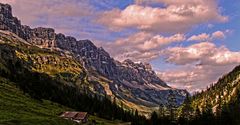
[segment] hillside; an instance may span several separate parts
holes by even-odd
[[[223,76],[214,84],[210,86],[205,90],[199,93],[197,93],[191,97],[187,97],[183,105],[178,109],[179,111],[178,118],[180,122],[180,123],[187,124],[197,124],[201,125],[204,124],[208,124],[213,125],[211,124],[224,125],[236,125],[240,124],[239,117],[240,119],[240,112],[239,114],[240,106],[240,66],[236,66],[232,71],[227,74]]]
[[[1,102],[0,111],[0,125],[12,125],[16,124],[21,125],[30,125],[34,124],[35,125],[74,125],[77,123],[59,118],[58,116],[61,112],[68,111],[73,109],[68,108],[59,104],[51,102],[52,101],[42,100],[36,100],[31,98],[28,94],[24,94],[20,89],[16,87],[16,83],[11,82],[8,80],[4,78],[0,77],[0,104]],[[123,123],[120,121],[112,121],[104,119],[94,116],[90,116],[90,121],[94,120],[98,123],[96,124],[107,125],[113,125],[117,124],[122,125],[127,125],[127,123]]]

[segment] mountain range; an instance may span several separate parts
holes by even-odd
[[[11,6],[7,4],[0,4],[0,24],[1,36],[8,37],[28,45],[36,47],[40,49],[47,49],[54,53],[60,53],[61,57],[57,58],[54,58],[49,55],[40,54],[32,59],[26,61],[34,63],[32,65],[45,63],[51,66],[45,68],[42,72],[51,72],[47,70],[56,70],[57,67],[51,65],[50,64],[58,65],[63,63],[63,67],[67,66],[65,61],[70,59],[77,63],[80,69],[74,71],[75,74],[79,74],[72,83],[78,87],[82,85],[76,81],[84,78],[90,85],[86,87],[94,93],[98,93],[100,95],[108,95],[121,101],[128,107],[145,111],[160,105],[168,106],[168,99],[170,91],[173,93],[176,99],[176,106],[178,106],[184,101],[187,91],[185,90],[176,89],[172,88],[159,78],[151,67],[151,65],[147,63],[136,63],[128,59],[122,62],[120,62],[111,57],[109,53],[105,51],[102,47],[98,48],[89,40],[78,40],[71,36],[66,36],[60,33],[56,34],[53,28],[44,28],[40,27],[36,28],[31,28],[25,25],[22,25],[20,20],[13,16]],[[22,55],[24,53],[17,53],[25,58],[32,58],[30,54]],[[80,70],[87,74],[81,75]]]

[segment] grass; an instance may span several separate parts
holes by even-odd
[[[121,121],[117,120],[113,121],[106,120],[95,116],[90,116],[89,120],[91,121],[92,120],[96,120],[97,121],[97,125],[130,125],[130,123],[125,123]]]

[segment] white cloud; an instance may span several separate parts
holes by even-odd
[[[165,37],[160,35],[153,36],[152,38],[148,40],[143,42],[143,46],[142,44],[138,45],[139,48],[143,50],[147,50],[159,48],[163,47],[165,45],[172,44],[170,43],[177,42],[181,42],[185,40],[185,36],[182,34],[176,34],[174,35],[169,37]]]
[[[179,47],[169,48],[164,51],[164,53],[166,57],[166,61],[170,63],[173,63],[179,65],[193,64],[204,65],[213,65],[211,66],[221,65],[236,64],[240,63],[240,52],[233,52],[228,49],[225,47],[224,46],[218,47],[212,43],[208,42],[203,42],[201,43],[196,44],[186,47]]]
[[[217,31],[213,33],[212,34],[212,39],[221,39],[225,38],[225,33],[221,31]]]
[[[180,2],[175,0],[165,1],[167,0],[159,0],[158,2],[166,4],[166,6],[162,8],[156,7],[145,6],[134,4],[136,5],[130,5],[123,10],[116,9],[110,10],[112,11],[107,11],[100,16],[99,22],[107,26],[113,30],[119,30],[123,28],[135,27],[141,30],[153,32],[172,32],[176,33],[179,32],[183,32],[196,25],[208,22],[224,22],[228,20],[227,16],[222,16],[219,12],[216,1],[214,0],[209,1],[201,0],[184,0]]]

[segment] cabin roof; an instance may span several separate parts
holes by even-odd
[[[86,118],[87,114],[87,112],[76,112],[66,111],[68,112],[63,112],[60,116],[60,117],[67,118],[71,118],[77,120],[82,120]]]
[[[77,115],[75,117],[76,120],[82,120],[86,118],[87,114],[87,112],[81,112],[77,113]]]

